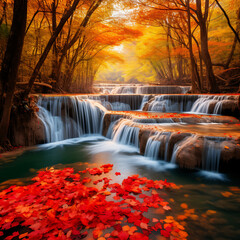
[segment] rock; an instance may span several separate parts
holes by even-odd
[[[221,114],[224,115],[229,116],[233,116],[239,119],[240,117],[240,108],[239,104],[237,100],[223,100],[222,103],[222,110]]]
[[[145,103],[145,104],[142,111],[148,111],[149,106],[151,103],[152,102],[155,100],[155,97],[151,97],[147,103]]]
[[[102,131],[103,136],[106,136],[107,134],[107,132],[111,122],[111,114],[106,113],[104,117],[103,124],[103,133]]]
[[[147,130],[144,130],[140,129],[139,134],[139,142],[140,150],[140,154],[144,155],[146,146],[148,139],[152,134],[151,131]]]
[[[104,116],[103,125],[103,133],[102,131],[103,136],[106,136],[111,123],[118,120],[118,119],[123,118],[124,118],[128,117],[123,114],[112,114],[110,111],[108,114],[107,112]]]
[[[194,169],[195,168],[201,168],[202,164],[202,157],[204,146],[204,137],[194,136],[188,138],[179,145],[179,149],[176,155],[176,161],[178,165],[182,168]]]
[[[168,133],[166,134],[161,134],[156,140],[160,142],[161,142],[159,149],[159,159],[165,160],[166,156],[165,157],[166,150],[164,150],[168,147],[167,142],[168,144],[168,139],[170,136],[168,135],[172,133]]]
[[[240,145],[236,142],[238,141],[231,140],[233,141],[223,141],[221,144],[221,150],[222,148],[221,154],[219,171],[222,172],[238,172],[240,167]]]
[[[168,150],[168,161],[170,161],[173,151],[174,147],[174,145],[180,142],[190,136],[192,135],[189,133],[178,133],[180,134],[173,132],[175,133],[172,133],[169,139]]]
[[[24,112],[26,113],[21,113],[15,114],[15,115],[12,119],[10,125],[10,135],[11,143],[15,146],[32,146],[37,144],[41,144],[45,142],[45,129],[44,125],[40,119],[38,117],[36,113],[32,112]]]
[[[209,105],[208,110],[208,114],[213,114],[214,110],[215,107],[218,102],[217,100],[212,100]]]

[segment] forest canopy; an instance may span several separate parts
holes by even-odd
[[[225,0],[217,1],[189,1],[173,0],[169,1],[157,0],[133,0],[129,1],[101,0],[80,0],[76,1],[70,0],[35,0],[28,2],[25,36],[17,82],[23,82],[27,84],[29,80],[46,83],[53,87],[55,91],[67,91],[87,92],[92,91],[92,86],[94,79],[100,81],[136,81],[148,83],[172,84],[191,83],[197,91],[214,91],[213,86],[216,76],[224,69],[239,67],[239,10],[238,1],[234,0],[230,2]],[[1,0],[0,23],[0,62],[2,64],[12,21],[14,1]]]

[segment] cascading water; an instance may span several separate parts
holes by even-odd
[[[46,142],[53,142],[60,141],[66,139],[72,138],[79,137],[84,134],[100,134],[102,130],[102,120],[104,113],[106,110],[102,105],[95,101],[91,100],[82,99],[78,96],[70,96],[68,97],[63,97],[39,98],[38,104],[39,110],[38,115],[45,127],[46,137]]]
[[[172,95],[161,95],[159,96],[155,96],[154,100],[150,102],[149,101],[148,111],[167,112],[190,112],[194,113],[213,114],[222,114],[222,107],[224,102],[229,100],[232,101],[231,104],[238,105],[238,98],[234,96],[228,95]]]
[[[116,102],[111,104],[113,112],[114,111],[130,111],[131,109],[130,105],[125,103]]]
[[[190,111],[192,106],[194,103],[198,98],[198,96],[192,95],[193,96],[177,95],[159,95],[161,96],[156,96],[154,100],[149,104],[148,111],[167,112],[186,112]]]
[[[190,89],[190,87],[188,86],[166,86],[148,85],[139,85],[135,84],[135,85],[122,86],[118,86],[111,91],[111,94],[183,94],[187,93]]]
[[[140,108],[140,110],[144,110],[143,109],[145,105],[149,100],[150,96],[149,95],[145,95],[143,98]]]
[[[156,160],[157,159],[160,157],[161,160],[167,161],[168,155],[168,149],[169,139],[171,135],[171,133],[167,132],[156,132],[153,136],[149,137],[149,138],[146,145],[144,156],[149,157]],[[165,151],[160,151],[160,148],[163,143]]]
[[[203,169],[208,171],[215,172],[219,172],[219,168],[221,153],[221,142],[225,140],[225,138],[209,138],[209,137],[204,139],[204,148],[203,161],[202,159],[203,165]]]
[[[220,112],[223,101],[228,100],[228,106],[232,100],[234,104],[239,101],[236,96],[185,95],[162,95],[158,96],[148,95],[79,95],[77,96],[49,97],[40,97],[38,102],[39,110],[38,115],[42,122],[45,128],[46,142],[54,142],[66,139],[79,137],[85,134],[102,134],[107,137],[118,143],[134,146],[138,148],[142,154],[153,159],[158,159],[166,161],[176,162],[177,153],[179,149],[178,144],[172,145],[173,143],[170,137],[172,133],[178,131],[180,135],[182,128],[185,132],[187,124],[192,124],[190,131],[195,131],[195,126],[198,131],[205,136],[205,125],[199,125],[204,122],[208,125],[212,123],[226,123],[230,122],[233,124],[239,122],[235,119],[223,119],[218,116],[212,118],[208,116],[197,116],[191,121],[183,114],[163,114],[131,112],[123,113],[118,113],[108,112],[106,107],[113,111],[119,110],[122,111],[137,110],[142,109],[147,102],[149,111],[178,112],[201,111],[206,112],[213,108],[214,103],[214,113]],[[202,150],[203,154],[203,169],[217,172],[221,154],[220,144],[217,139],[209,139],[209,136]],[[145,153],[143,147],[139,145],[139,139],[142,143],[142,132],[151,131],[151,136],[146,140]],[[221,134],[221,128],[228,127],[214,125],[218,134]],[[226,103],[223,108],[226,113]],[[180,148],[179,154],[183,151]],[[140,129],[142,130],[139,137]],[[203,119],[207,121],[198,120]]]
[[[199,96],[199,97],[195,103],[193,105],[191,109],[191,112],[200,113],[205,113],[205,114],[209,113],[211,105],[213,106],[213,114],[221,114],[222,106],[223,101],[229,99],[229,96],[207,96],[201,95],[203,96]]]
[[[116,124],[113,129],[112,137],[113,141],[123,144],[130,145],[132,145],[138,148],[139,146],[139,133],[140,129],[136,127],[133,126],[134,123],[130,120],[126,119],[120,119]]]
[[[157,160],[159,155],[159,151],[161,144],[161,142],[156,140],[156,135],[150,137],[149,138],[146,145],[144,156],[148,157],[152,159]]]
[[[176,159],[177,153],[179,149],[179,143],[176,143],[174,146],[172,156],[170,162],[174,164],[176,163]]]

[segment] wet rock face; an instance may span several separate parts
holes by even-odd
[[[139,136],[139,142],[140,150],[140,154],[144,155],[147,142],[149,138],[152,134],[151,131],[145,130],[140,129]]]
[[[188,137],[192,136],[191,135],[190,133],[179,133],[181,134],[176,133],[172,133],[169,139],[168,150],[168,161],[170,161],[172,153],[173,153],[174,145],[181,142],[182,141]]]
[[[148,111],[149,107],[149,105],[156,99],[153,97],[152,96],[146,104],[145,102],[145,104],[142,111]]]
[[[177,152],[176,159],[177,164],[182,168],[194,169],[195,168],[201,168],[202,164],[202,158],[204,146],[204,139],[203,137],[193,136],[195,137],[190,137],[188,138],[179,145],[179,151]]]
[[[234,116],[235,117],[240,118],[240,107],[238,101],[234,100],[223,100],[222,103],[222,115],[230,116]]]
[[[103,133],[102,131],[103,136],[106,136],[107,134],[108,129],[111,123],[111,114],[105,114],[103,124]]]
[[[239,146],[240,141],[238,140],[233,140],[231,141],[223,141],[221,144],[221,149],[220,167],[219,171],[222,172],[239,172],[240,164],[240,144]]]
[[[12,118],[10,126],[10,137],[11,141],[14,146],[31,146],[44,143],[46,139],[45,136],[45,130],[44,126],[42,122],[38,117],[36,113],[28,112],[30,113],[18,114],[17,114]]]
[[[110,113],[106,113],[104,116],[103,125],[103,130],[102,135],[105,136],[106,136],[111,123],[116,121],[121,118],[125,118],[127,117],[121,114],[114,114],[114,115]]]

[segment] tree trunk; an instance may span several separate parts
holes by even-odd
[[[167,41],[167,46],[166,44],[168,55],[168,66],[170,81],[170,82],[172,85],[174,81],[173,70],[171,56],[170,48],[169,39],[171,33],[170,32],[170,27],[168,26]]]
[[[215,74],[214,76],[213,70],[213,66],[209,52],[208,45],[208,35],[206,23],[207,23],[209,8],[209,0],[205,0],[205,5],[204,9],[205,11],[203,15],[202,11],[202,7],[201,0],[196,0],[197,11],[197,15],[199,22],[200,31],[201,47],[201,55],[205,64],[206,68],[206,74],[208,87],[208,91],[212,93],[220,92],[219,91],[219,89],[216,83]]]
[[[207,33],[206,24],[200,22],[201,48],[201,55],[205,64],[206,70],[206,74],[208,87],[208,91],[211,93],[214,93],[219,92],[219,89],[216,83],[215,75],[214,75],[212,62],[211,59],[208,48],[208,38]]]
[[[55,41],[53,45],[52,55],[53,55],[52,65],[52,69],[51,78],[54,80],[56,80],[57,72],[58,58],[57,41]],[[57,26],[56,15],[56,0],[53,0],[52,3],[52,10],[51,8],[52,16],[52,33],[53,35],[56,31]]]
[[[191,22],[190,11],[189,0],[187,2],[187,15],[188,19],[187,23],[188,27],[188,32],[189,50],[191,66],[191,72],[192,88],[192,92],[195,93],[201,92],[200,78],[199,75],[196,62],[194,56],[193,52],[192,39]]]
[[[183,79],[183,60],[182,55],[178,55],[177,62],[178,76],[178,78],[181,82]]]
[[[240,25],[240,7],[237,12],[237,23],[236,32],[233,43],[232,48],[227,61],[225,65],[225,69],[229,68],[229,66],[232,60],[236,47],[238,41],[237,36],[239,35]]]
[[[14,93],[17,80],[17,76],[20,63],[25,34],[27,15],[27,0],[15,0],[14,2],[13,19],[10,33],[4,58],[2,63],[2,67],[0,75],[0,79],[2,88],[2,97],[1,102],[4,102],[1,119],[0,126],[0,143],[3,144],[7,141],[7,137],[10,119],[11,110],[13,101]],[[5,100],[3,99],[5,95]]]

